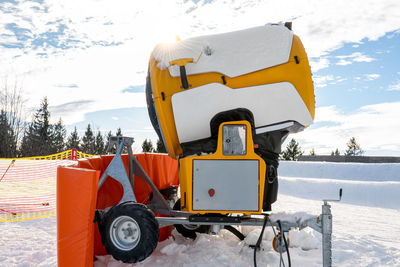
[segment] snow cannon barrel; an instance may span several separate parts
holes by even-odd
[[[314,91],[309,63],[305,50],[299,38],[289,28],[282,24],[266,24],[268,25],[228,33],[204,36],[178,41],[172,44],[160,44],[155,47],[151,55],[146,86],[146,94],[150,118],[155,129],[171,157],[175,158],[203,152],[212,153],[216,151],[218,127],[223,121],[247,120],[252,124],[254,136],[260,136],[266,150],[279,154],[281,145],[288,133],[296,133],[313,123],[315,107]]]

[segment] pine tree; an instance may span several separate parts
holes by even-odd
[[[116,136],[123,136],[121,128],[118,128],[116,134]],[[128,151],[126,147],[123,147],[122,152],[123,153],[128,153]],[[117,148],[114,148],[113,151],[116,151],[112,153],[116,153]]]
[[[145,152],[154,152],[154,148],[151,140],[149,139],[150,140],[145,139],[142,144],[142,151]]]
[[[0,158],[5,158],[8,153],[8,140],[9,130],[9,126],[5,111],[1,109],[0,114]]]
[[[340,153],[337,147],[336,150],[331,152],[331,156],[340,156]]]
[[[48,104],[47,97],[45,97],[42,102],[40,107],[34,115],[33,119],[26,130],[25,130],[21,145],[20,152],[21,156],[29,156],[46,155],[51,154],[52,150],[52,146],[54,138],[53,128],[49,121],[50,119],[50,113],[48,109]]]
[[[293,138],[291,140],[284,151],[281,154],[281,158],[285,160],[298,160],[298,158],[305,152],[301,151],[301,147],[300,147],[298,142]]]
[[[66,145],[65,140],[66,134],[66,130],[62,122],[61,117],[55,126],[54,124],[54,129],[53,142],[52,147],[53,153],[58,153],[64,151]]]
[[[90,125],[89,123],[83,137],[82,138],[82,142],[81,149],[83,153],[91,154],[95,154],[96,153],[95,144],[95,138],[92,130]]]
[[[95,154],[98,155],[102,155],[106,153],[106,149],[104,140],[103,136],[99,130],[95,138],[95,150],[96,150]]]
[[[158,139],[156,144],[156,148],[155,152],[158,153],[167,153],[166,149],[164,145],[163,141],[162,141],[159,139]]]
[[[33,123],[29,123],[27,126],[27,127],[24,132],[18,154],[22,157],[32,156],[36,154],[36,149],[34,143],[35,138],[32,136],[34,136],[34,132]]]
[[[316,156],[314,148],[312,148],[312,150],[310,152],[310,156]]]
[[[116,148],[115,146],[113,147],[108,147],[110,146],[109,141],[110,137],[114,135],[112,135],[112,130],[111,132],[110,130],[106,136],[106,144],[105,148],[106,152],[113,154],[117,153],[116,152]]]
[[[355,137],[352,137],[347,144],[347,150],[345,151],[345,155],[348,156],[362,156],[364,152],[361,148],[359,144],[356,142]]]
[[[80,141],[79,134],[78,136],[76,125],[73,132],[72,131],[68,139],[66,145],[66,149],[75,149],[80,150]]]
[[[123,136],[121,128],[118,128],[116,134],[116,136]]]
[[[16,157],[17,141],[17,139],[7,117],[7,113],[3,110],[1,110],[0,113],[0,158],[7,158]]]

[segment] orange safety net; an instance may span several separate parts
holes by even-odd
[[[19,221],[50,217],[56,215],[56,175],[58,166],[67,166],[77,161],[69,160],[74,153],[76,158],[93,155],[84,154],[72,149],[64,152],[52,155],[36,157],[15,159],[0,159],[0,222]]]

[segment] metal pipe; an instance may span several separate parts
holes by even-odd
[[[332,221],[331,206],[326,202],[325,201],[322,207],[322,212],[321,216],[322,224],[322,245],[323,267],[331,267],[332,265]]]
[[[264,222],[264,219],[252,218],[246,218],[242,219],[238,222],[227,222],[203,221],[197,222],[189,221],[189,219],[185,217],[156,217],[157,220],[162,227],[177,224],[185,224],[208,225],[232,225],[255,226],[262,226]],[[282,227],[284,230],[288,230],[291,228],[298,228],[300,227],[299,223],[281,220]],[[268,226],[273,226],[277,227],[278,223],[276,221],[272,221],[267,223]]]

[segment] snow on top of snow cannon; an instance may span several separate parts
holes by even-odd
[[[171,66],[170,62],[177,59],[186,58],[191,58],[196,64],[188,64],[186,71],[188,75],[212,72],[217,72],[222,73],[230,77],[235,77],[288,62],[292,44],[293,34],[289,29],[279,24],[267,24],[267,25],[244,30],[220,34],[197,37],[184,40],[171,44],[158,44],[153,51],[153,55],[158,63],[159,68],[164,69],[167,67],[172,77],[180,77],[179,67],[176,65]]]

